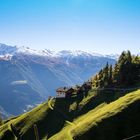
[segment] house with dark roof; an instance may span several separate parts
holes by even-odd
[[[72,93],[75,91],[72,87],[68,88],[64,87],[59,87],[61,88],[56,89],[57,97],[71,97]]]

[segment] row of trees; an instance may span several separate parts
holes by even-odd
[[[140,80],[140,57],[138,56],[131,55],[130,51],[124,51],[120,56],[114,67],[113,67],[107,63],[105,67],[102,69],[101,69],[99,73],[95,75],[96,76],[92,79],[93,81],[94,88],[95,87],[125,87],[132,86],[139,82]]]

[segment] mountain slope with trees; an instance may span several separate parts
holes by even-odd
[[[139,56],[132,56],[129,51],[127,52],[123,52],[114,68],[108,64],[97,74],[93,77],[87,82],[80,86],[73,87],[74,91],[71,93],[71,96],[66,96],[65,98],[57,97],[51,98],[47,101],[30,111],[21,115],[7,120],[3,120],[0,127],[0,140],[14,140],[18,139],[23,140],[34,140],[38,139],[43,140],[47,139],[52,140],[93,140],[93,138],[96,140],[121,140],[130,137],[134,136],[140,133],[140,107],[140,89],[139,91],[140,81],[139,77],[140,73],[140,60]],[[131,81],[126,81],[130,78],[128,77],[131,72]],[[84,85],[91,83],[91,88]],[[102,80],[102,85],[99,84],[100,80]],[[129,57],[127,56],[131,56],[131,59],[130,61]],[[122,75],[123,78],[118,76]],[[116,65],[117,67],[117,73],[116,70]],[[98,82],[98,86],[96,85]]]
[[[92,78],[95,87],[106,88],[110,87],[113,88],[125,88],[130,87],[128,88],[135,86],[140,83],[140,57],[138,56],[131,55],[130,51],[125,52],[124,50],[120,56],[117,62],[114,67],[113,67],[107,63],[106,66],[102,69],[100,71],[96,76]]]

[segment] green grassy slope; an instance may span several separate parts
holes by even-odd
[[[97,93],[95,92],[89,92],[89,95],[86,97],[85,98],[77,97],[67,99],[65,98],[57,98],[50,101],[46,101],[46,102],[40,105],[31,111],[24,114],[20,116],[10,119],[7,122],[6,120],[4,125],[0,127],[0,139],[5,139],[7,136],[9,140],[14,140],[15,138],[11,130],[10,125],[13,124],[19,132],[23,139],[35,139],[34,134],[33,125],[36,124],[37,124],[39,132],[40,138],[42,139],[47,136],[50,137],[60,131],[64,126],[68,124],[72,124],[71,122],[77,117],[80,115],[85,113],[89,111],[90,109],[95,107],[97,103],[96,104],[96,100],[99,98]],[[93,99],[94,101],[94,105],[92,105],[93,103]],[[102,102],[103,98],[100,102]]]
[[[15,138],[12,131],[10,127],[11,123],[16,128],[22,137],[22,138],[27,140],[30,139],[35,139],[35,137],[33,127],[34,124],[38,124],[37,125],[39,132],[39,134],[41,139],[45,138],[46,136],[50,137],[61,130],[64,126],[66,124],[70,124],[70,123],[73,119],[76,116],[74,115],[76,111],[75,111],[77,107],[77,98],[66,99],[62,98],[57,98],[59,99],[54,99],[50,101],[47,101],[29,112],[26,113],[20,116],[10,119],[4,123],[5,124],[0,127],[0,140],[4,140],[8,138],[10,140],[15,140]]]
[[[140,90],[136,91],[128,94],[113,102],[108,104],[101,105],[85,114],[74,121],[75,126],[70,125],[66,126],[63,130],[49,139],[50,140],[74,140],[72,139],[79,140],[93,140],[94,137],[94,140],[120,140],[127,137],[140,133],[140,112],[139,114],[140,108]]]
[[[29,112],[14,118],[7,120],[4,125],[0,126],[0,140],[14,140],[16,139],[12,131],[10,126],[11,124],[15,127],[18,132],[22,137],[22,140],[35,140],[33,125],[36,124],[38,128],[39,134],[40,139],[46,139],[47,136],[51,140],[67,140],[71,139],[82,140],[89,140],[93,135],[96,140],[104,129],[110,131],[111,127],[114,129],[116,128],[113,117],[120,113],[125,111],[130,108],[131,104],[134,105],[139,103],[140,95],[140,91],[133,92],[119,99],[117,99],[125,94],[119,93],[107,92],[101,92],[99,93],[94,91],[90,91],[87,97],[75,97],[66,99],[64,98],[55,98],[45,102]],[[134,115],[128,115],[135,118],[138,116]],[[121,118],[125,118],[129,120],[126,116]],[[103,128],[105,124],[106,128]],[[107,126],[111,126],[110,128]],[[134,110],[136,109],[131,109]],[[121,120],[123,119],[118,119]],[[114,137],[114,132],[113,135]]]

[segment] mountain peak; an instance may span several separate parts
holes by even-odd
[[[81,56],[90,57],[95,56],[99,57],[103,57],[105,55],[100,54],[87,51],[77,50],[63,50],[61,51],[55,52],[55,55],[53,56],[60,57],[76,57]]]
[[[109,55],[105,55],[97,53],[92,52],[90,51],[74,50],[69,50],[53,51],[48,49],[40,50],[31,49],[31,48],[23,46],[19,47],[20,46],[13,46],[7,45],[0,43],[0,57],[11,56],[12,58],[12,56],[20,53],[29,55],[41,56],[56,57],[82,57],[80,56],[85,57],[107,57],[111,58],[116,59],[118,55],[113,54]]]
[[[0,58],[9,59],[16,53],[17,49],[17,47],[15,46],[11,46],[0,43]]]

